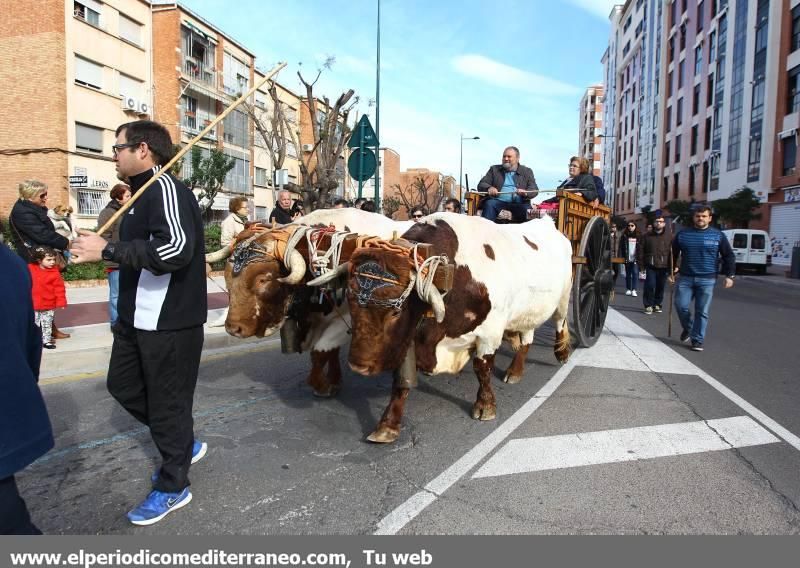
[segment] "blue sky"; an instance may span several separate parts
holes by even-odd
[[[540,187],[552,187],[565,176],[569,157],[577,151],[578,105],[585,87],[603,80],[600,60],[607,45],[609,30],[608,15],[615,0],[538,0],[493,2],[486,0],[381,0],[381,52],[380,143],[399,152],[402,169],[424,167],[458,177],[460,136],[480,136],[480,140],[464,142],[464,170],[472,188],[491,164],[499,163],[503,148],[513,144],[521,149],[521,162],[533,169]],[[256,54],[258,67],[268,69],[281,60],[290,64],[279,74],[279,81],[300,93],[297,70],[311,77],[328,55],[337,58],[332,70],[324,71],[314,93],[334,98],[350,87],[359,95],[358,114],[367,113],[375,126],[374,109],[367,102],[375,98],[376,0],[235,0],[182,0],[183,4],[211,22]]]

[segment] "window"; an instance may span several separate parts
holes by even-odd
[[[713,102],[714,90],[714,75],[712,74],[708,76],[707,85],[707,93],[706,106],[712,106]]]
[[[670,151],[671,146],[669,141],[666,141],[664,147],[664,166],[668,166],[670,164],[670,160],[671,156]]]
[[[701,84],[698,84],[694,86],[692,105],[692,116],[697,115],[699,111]]]
[[[686,47],[686,28],[685,24],[680,26],[679,35],[679,51],[682,52]]]
[[[669,178],[665,176],[662,181],[662,201],[666,203],[667,202],[669,197],[668,194]]]
[[[694,156],[697,152],[697,145],[699,133],[699,125],[693,125],[691,129],[690,144],[690,155]]]
[[[671,128],[672,118],[672,110],[671,106],[668,106],[666,110],[665,119],[665,128],[666,132],[670,132]]]
[[[695,51],[695,68],[694,70],[695,76],[700,75],[702,71],[703,56],[702,51],[702,43],[696,46]]]
[[[695,194],[695,168],[690,166],[689,171],[688,192],[691,197]]]
[[[76,123],[76,148],[79,150],[102,153],[103,149],[103,129],[79,123]]]
[[[235,160],[233,169],[228,172],[225,179],[225,186],[235,193],[252,194],[252,188],[250,184],[250,170],[249,154],[226,148],[223,150],[226,156]]]
[[[783,157],[782,164],[782,175],[784,176],[796,174],[796,155],[797,151],[796,134],[782,139],[782,153]]]
[[[261,186],[268,186],[268,179],[267,170],[264,168],[255,167],[255,184]]]
[[[704,134],[704,150],[709,150],[711,142],[712,122],[712,118],[707,116],[706,120]]]
[[[676,106],[676,125],[679,126],[682,124],[683,116],[683,98],[678,98]]]
[[[223,59],[223,84],[225,92],[232,95],[245,92],[249,89],[249,83],[250,69],[248,65],[225,51]]]
[[[141,39],[142,25],[135,21],[121,14],[119,16],[119,37],[137,45],[141,45]]]
[[[732,248],[748,248],[748,243],[747,234],[743,233],[735,233],[732,244]]]
[[[667,89],[666,93],[668,97],[672,96],[673,92],[673,72],[669,70],[667,80]]]
[[[751,249],[766,249],[766,242],[764,234],[751,234]]]
[[[709,65],[713,64],[716,54],[716,31],[712,31],[709,35]]]
[[[709,171],[708,162],[704,160],[702,171],[702,181],[701,192],[705,192],[708,185],[709,175]]]
[[[673,177],[673,199],[678,199],[679,187],[679,173],[675,173]]]
[[[679,165],[681,158],[681,147],[682,137],[681,135],[677,135],[675,139],[675,163]]]
[[[760,177],[761,135],[751,137],[749,145],[748,156],[748,175],[747,182],[757,181]]]
[[[76,55],[75,58],[75,82],[82,85],[92,87],[98,89],[102,89],[103,68],[102,66]]]
[[[143,82],[129,76],[120,73],[119,78],[119,95],[125,97],[132,97],[138,99],[142,96],[142,92]]]
[[[794,51],[800,48],[800,5],[798,5],[793,8],[791,13],[792,17],[792,25],[791,38],[790,51]]]
[[[678,89],[680,89],[684,86],[685,70],[685,59],[681,59],[679,63],[678,72]]]
[[[183,113],[184,115],[183,126],[188,129],[193,130],[198,130],[197,123],[198,125],[197,116],[197,99],[187,95],[183,95],[182,100]]]
[[[73,2],[74,12],[74,16],[96,27],[100,27],[100,16],[102,9],[102,5],[94,0],[82,0]]]
[[[245,113],[235,110],[223,119],[224,141],[242,147],[249,147],[248,117]]]
[[[286,142],[286,148],[287,156],[290,158],[296,159],[298,157],[297,154],[297,150],[293,142],[292,142],[288,140]]]
[[[696,20],[696,32],[698,33],[702,31],[704,23],[704,1],[700,0],[697,5]]]
[[[108,195],[105,191],[80,188],[77,193],[78,203],[78,215],[97,216],[104,207],[108,201]]]
[[[795,67],[788,72],[787,97],[786,101],[787,107],[786,114],[790,114],[800,110],[800,65]]]

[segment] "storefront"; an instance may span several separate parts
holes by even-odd
[[[784,189],[784,203],[772,205],[770,213],[770,234],[772,246],[772,260],[773,264],[786,266],[790,265],[793,246],[800,246],[800,186]]]

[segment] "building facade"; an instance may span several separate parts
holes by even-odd
[[[599,136],[603,133],[603,103],[604,89],[602,85],[594,85],[586,89],[579,106],[579,128],[578,155],[587,159],[590,165],[590,169],[594,175],[601,176],[603,169],[603,151],[602,147],[603,137]]]
[[[17,197],[17,184],[24,179],[38,179],[48,184],[49,207],[68,203],[75,211],[73,218],[78,226],[95,228],[97,215],[108,201],[108,192],[117,182],[111,149],[115,139],[115,130],[119,124],[153,116],[152,23],[149,3],[138,0],[110,0],[102,3],[91,0],[38,0],[29,2],[13,2],[5,6],[3,22],[0,26],[0,74],[5,84],[15,86],[0,93],[0,145],[6,152],[0,159],[0,215],[7,216]]]

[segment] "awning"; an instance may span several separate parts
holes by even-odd
[[[781,139],[787,138],[795,135],[797,131],[797,129],[795,128],[794,128],[782,131],[777,134],[778,138]]]

